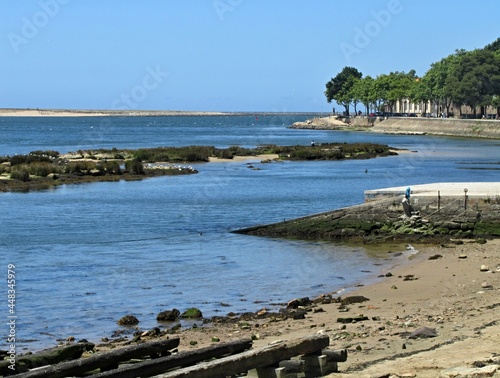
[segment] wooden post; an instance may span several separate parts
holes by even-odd
[[[440,202],[441,198],[440,195],[440,191],[438,191],[438,210],[440,210]]]
[[[337,361],[329,359],[327,355],[318,353],[316,354],[312,354],[301,356],[301,358],[305,363],[305,367],[304,371],[307,377],[311,376],[312,377],[323,376],[334,372],[338,372],[338,365]]]

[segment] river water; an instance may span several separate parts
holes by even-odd
[[[333,242],[263,238],[229,233],[234,229],[283,220],[361,203],[364,190],[445,181],[498,181],[500,154],[499,141],[421,136],[402,136],[355,132],[287,129],[293,122],[307,119],[308,115],[251,115],[239,116],[115,117],[70,117],[0,118],[0,156],[51,149],[63,152],[102,148],[130,148],[164,146],[209,145],[220,147],[271,144],[289,145],[334,142],[377,142],[412,151],[398,156],[357,161],[252,163],[261,170],[251,170],[246,162],[195,164],[200,174],[157,178],[134,182],[100,183],[64,186],[49,190],[25,193],[0,193],[0,256],[5,277],[8,263],[16,265],[16,338],[19,351],[34,350],[55,345],[58,340],[71,336],[96,342],[118,328],[116,321],[125,314],[137,315],[144,330],[157,325],[156,314],[165,309],[199,307],[206,317],[234,312],[255,311],[263,307],[275,309],[277,305],[295,297],[337,291],[374,278],[380,271],[394,263],[387,251],[406,251],[405,245],[368,246]],[[0,315],[7,319],[8,309],[6,300]],[[0,340],[0,349],[7,349],[7,336]]]

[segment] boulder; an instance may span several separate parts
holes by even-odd
[[[127,315],[118,320],[117,324],[120,325],[136,325],[140,322],[139,321],[134,315]]]
[[[189,308],[180,315],[181,318],[183,318],[198,319],[203,318],[202,312],[199,309],[195,308]]]
[[[289,302],[288,301],[287,308],[290,309],[295,309],[299,307],[303,307],[312,305],[312,302],[309,297],[304,297],[302,298],[294,299]]]
[[[157,321],[177,321],[180,315],[180,311],[179,310],[174,308],[175,309],[163,311],[158,314],[156,320],[157,318]]]

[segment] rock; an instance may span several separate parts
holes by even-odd
[[[199,309],[195,308],[189,308],[180,315],[181,318],[185,318],[198,319],[203,318],[202,312]]]
[[[179,318],[180,314],[180,311],[174,308],[175,309],[163,311],[158,314],[156,319],[158,320],[156,321],[175,321]]]
[[[430,260],[436,260],[443,257],[442,255],[436,254],[431,256],[427,259]]]
[[[467,255],[465,254],[461,254],[457,257],[460,259],[466,259],[467,257]]]
[[[262,309],[257,312],[257,316],[261,316],[259,317],[265,316],[268,312],[269,311],[265,308]]]
[[[120,325],[136,325],[140,322],[139,321],[134,315],[127,315],[118,320],[117,324]]]
[[[305,319],[306,311],[302,310],[299,310],[291,312],[290,311],[289,316],[290,316],[295,320]]]
[[[403,279],[403,281],[411,281],[418,280],[418,278],[417,278],[413,275],[405,275]]]
[[[350,323],[368,320],[370,319],[366,316],[360,315],[352,317],[343,317],[337,318],[337,322],[340,323]]]
[[[460,378],[493,377],[498,370],[498,365],[490,365],[480,368],[456,367],[455,368],[447,369],[441,372],[440,377],[445,378]]]
[[[480,270],[481,272],[485,272],[489,271],[489,267],[485,265],[481,265]]]
[[[292,300],[287,304],[287,308],[291,309],[295,309],[299,307],[303,307],[311,305],[312,303],[309,297],[305,297],[301,298]]]
[[[484,289],[492,289],[493,287],[492,285],[485,281],[483,283],[482,281],[481,287]]]
[[[361,303],[367,301],[369,301],[369,299],[363,296],[351,296],[340,299],[340,302],[343,306],[348,305],[356,303]]]
[[[428,338],[437,337],[437,333],[436,329],[427,327],[423,327],[416,330],[410,334],[409,338],[411,339]]]

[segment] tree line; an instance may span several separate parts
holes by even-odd
[[[417,76],[415,69],[408,72],[391,72],[387,74],[381,74],[374,78],[368,75],[364,77],[360,71],[353,67],[346,67],[326,84],[325,95],[329,104],[334,100],[345,108],[347,115],[352,105],[357,114],[357,106],[362,103],[367,111],[387,109],[391,112],[398,101],[405,100],[424,104],[423,114],[428,112],[427,103],[439,105],[441,109],[446,109],[446,113],[451,114],[452,106],[459,109],[462,117],[462,106],[468,106],[476,117],[478,107],[484,116],[487,106],[496,107],[496,113],[500,115],[500,37],[496,41],[480,49],[469,51],[462,49],[432,64],[427,72],[421,77]]]

